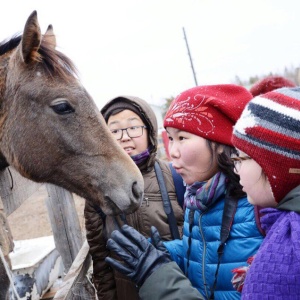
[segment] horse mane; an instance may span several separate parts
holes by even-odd
[[[36,57],[36,61],[41,63],[44,69],[51,77],[58,76],[66,80],[71,76],[78,77],[78,73],[77,69],[72,61],[65,55],[59,51],[54,48],[46,39],[42,38],[41,44],[38,50],[38,56]],[[22,35],[14,35],[11,39],[5,40],[0,43],[0,56],[1,56],[15,49],[20,43],[22,39]]]
[[[9,41],[5,40],[0,43],[0,56],[1,56],[17,47],[21,41],[22,35],[15,35],[17,36],[13,36]]]

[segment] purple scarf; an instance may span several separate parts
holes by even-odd
[[[131,157],[136,164],[137,165],[139,165],[145,161],[147,160],[150,155],[150,146],[149,148],[142,152],[136,155],[132,156]]]
[[[300,214],[292,211],[282,211],[272,208],[267,208],[260,211],[264,215],[261,219],[262,227],[266,232],[266,236],[257,253],[247,273],[242,293],[242,299],[256,300],[267,299],[278,299],[291,300],[300,299]]]
[[[219,172],[213,176],[210,182],[210,186],[207,186],[207,182],[196,182],[189,186],[188,185],[185,193],[184,206],[192,210],[198,210],[204,211],[208,209],[220,196],[225,194],[226,186],[226,177],[223,173]]]

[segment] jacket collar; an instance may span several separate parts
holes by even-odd
[[[292,190],[281,200],[276,208],[280,210],[284,210],[293,211],[300,213],[300,185],[298,186]]]

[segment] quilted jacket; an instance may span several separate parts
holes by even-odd
[[[183,233],[183,239],[180,241],[176,240],[165,243],[172,257],[178,264],[194,286],[205,299],[210,299],[211,291],[214,284],[215,277],[218,261],[218,247],[220,243],[220,235],[224,205],[224,195],[211,208],[204,212],[196,210],[191,219],[190,209],[186,209]],[[225,244],[224,251],[222,256],[217,278],[217,282],[214,294],[214,299],[219,300],[236,299],[240,299],[241,294],[233,288],[231,281],[233,276],[232,269],[247,265],[247,259],[255,254],[263,241],[263,237],[257,225],[254,213],[254,207],[248,202],[246,197],[239,199],[236,212],[234,217],[229,236]]]

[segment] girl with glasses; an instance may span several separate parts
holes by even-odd
[[[300,299],[300,88],[281,88],[254,98],[246,107],[234,128],[232,143],[238,150],[239,156],[248,158],[240,162],[236,170],[240,177],[240,182],[248,196],[248,201],[252,204],[264,207],[261,211],[261,224],[266,232],[266,236],[262,244],[248,270],[242,292],[242,299],[256,300],[265,299],[282,299],[289,300]]]
[[[101,112],[112,134],[115,138],[117,142],[135,162],[139,168],[144,178],[144,197],[141,207],[135,212],[126,216],[126,219],[116,218],[121,226],[124,222],[136,228],[141,234],[147,238],[150,236],[150,226],[154,224],[160,231],[163,239],[167,241],[173,239],[168,217],[173,217],[178,236],[182,235],[183,213],[182,209],[178,203],[171,170],[168,162],[157,158],[157,145],[158,147],[157,135],[158,129],[157,120],[153,110],[147,102],[137,97],[129,96],[120,96],[109,101],[101,110]],[[104,216],[104,220],[97,214],[98,208],[86,205],[85,210],[87,234],[87,238],[90,246],[90,250],[93,260],[93,279],[97,292],[98,298],[105,300],[132,300],[139,299],[136,285],[130,280],[118,272],[114,272],[104,260],[106,256],[110,254],[106,247],[106,243],[110,233],[110,225],[113,220],[109,216]],[[168,207],[171,211],[168,216],[164,209],[162,194],[158,181],[156,171],[157,165],[162,173],[162,177],[166,189],[167,197],[169,198]]]

